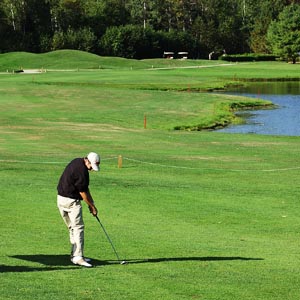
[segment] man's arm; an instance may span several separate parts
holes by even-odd
[[[94,201],[91,195],[89,190],[85,191],[87,192],[80,192],[80,194],[82,198],[87,204],[89,206],[90,212],[94,215],[92,216],[97,216],[98,211],[95,205],[94,206]]]

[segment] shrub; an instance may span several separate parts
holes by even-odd
[[[67,49],[73,49],[85,51],[90,52],[94,47],[94,45],[96,38],[94,34],[91,30],[90,28],[82,28],[78,30],[74,30],[70,28],[65,32],[61,31],[59,31],[55,32],[52,42],[52,50]]]
[[[196,48],[194,39],[192,37],[189,33],[173,31],[169,32],[159,31],[155,31],[149,27],[145,29],[141,26],[133,25],[128,25],[124,26],[116,26],[108,28],[100,41],[100,55],[115,56],[138,59],[149,58],[162,57],[164,51],[170,51],[175,52],[184,51],[188,51],[190,56]]]
[[[255,61],[275,61],[277,58],[277,56],[269,54],[263,54],[247,53],[249,54],[244,54],[226,55],[222,55],[219,59],[226,61],[235,62]]]
[[[143,58],[143,53],[149,51],[147,35],[148,31],[144,31],[142,27],[134,25],[127,25],[125,26],[114,26],[107,29],[105,33],[102,37],[100,41],[100,51],[102,55],[115,56],[127,58]]]

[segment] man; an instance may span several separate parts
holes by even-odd
[[[91,151],[85,158],[76,158],[69,163],[66,167],[60,178],[57,188],[58,193],[57,198],[57,205],[60,213],[69,231],[71,246],[71,260],[74,264],[86,267],[92,267],[89,259],[85,258],[83,253],[84,247],[84,226],[81,202],[82,200],[86,202],[93,216],[97,216],[98,212],[91,194],[89,190],[89,171],[99,171],[100,159],[99,155]]]

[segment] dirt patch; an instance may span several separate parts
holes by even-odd
[[[90,123],[85,123],[65,122],[46,122],[43,124],[48,124],[52,126],[58,127],[71,128],[73,132],[74,131],[83,131],[83,130],[91,132],[118,132],[123,131],[138,132],[141,130],[139,129],[126,128],[122,127],[108,124]]]
[[[254,141],[256,142],[246,142],[234,143],[237,145],[248,147],[257,147],[272,146],[276,146],[289,145],[289,143],[285,142],[260,142]]]
[[[210,156],[190,156],[186,157],[178,156],[173,156],[174,159],[184,161],[197,161],[201,160],[206,161],[212,161],[229,162],[233,162],[244,161],[243,157],[239,159],[235,157],[225,156],[218,157]]]
[[[37,74],[47,72],[43,69],[27,69],[25,70],[19,70],[21,71],[17,73],[24,74]]]

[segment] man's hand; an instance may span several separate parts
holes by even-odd
[[[83,200],[85,201],[89,208],[90,212],[93,216],[97,216],[98,211],[94,204],[94,202],[89,190],[88,190],[84,192],[79,192]]]
[[[97,216],[98,212],[97,208],[94,206],[89,206],[90,213],[94,216]]]

